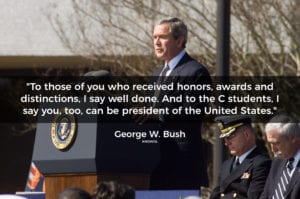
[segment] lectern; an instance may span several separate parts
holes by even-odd
[[[149,175],[158,163],[159,159],[159,147],[155,139],[152,139],[148,131],[152,131],[156,128],[156,124],[152,124],[138,125],[132,122],[101,122],[96,114],[89,116],[91,122],[83,121],[78,117],[63,112],[58,115],[53,115],[52,122],[46,122],[43,118],[37,125],[33,156],[33,160],[45,178],[46,198],[49,199],[56,198],[61,191],[68,187],[80,187],[91,192],[98,182],[104,180],[114,180],[131,185],[136,189],[149,189]],[[146,132],[147,138],[138,138],[129,132]]]

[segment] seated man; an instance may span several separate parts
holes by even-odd
[[[224,139],[226,145],[232,157],[225,161],[222,166],[220,171],[217,185],[213,191],[210,198],[212,199],[225,198],[245,198],[250,199],[259,198],[264,189],[264,185],[270,169],[271,161],[268,156],[264,154],[260,148],[256,144],[256,138],[255,133],[251,125],[251,119],[249,116],[241,115],[236,115],[232,116],[221,116],[214,119],[220,124],[219,127],[221,132],[220,137]]]
[[[300,164],[299,166],[300,158],[300,130],[299,121],[289,116],[285,115],[278,115],[273,118],[266,124],[265,131],[268,143],[270,143],[271,149],[274,154],[275,158],[273,161],[271,169],[265,185],[264,191],[261,198],[263,199],[267,198],[282,199],[296,199],[300,198]]]

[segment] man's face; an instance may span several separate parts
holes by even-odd
[[[225,139],[225,144],[228,148],[229,151],[231,155],[235,156],[239,156],[243,154],[249,149],[248,136],[246,136],[246,132],[245,132],[243,127],[240,127],[230,136],[226,138]]]
[[[172,35],[170,30],[170,26],[169,23],[165,23],[160,25],[156,25],[154,28],[153,38],[154,46],[155,53],[158,58],[164,60],[168,62],[169,61],[173,58],[182,50],[182,45],[183,39],[184,38],[180,37],[176,40],[175,39]]]
[[[281,159],[287,159],[292,158],[295,152],[294,145],[295,140],[294,136],[285,137],[279,134],[280,133],[276,130],[272,130],[266,134],[267,138],[267,140],[269,143],[271,147],[271,149],[275,156],[279,157]]]

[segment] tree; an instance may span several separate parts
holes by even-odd
[[[236,21],[240,29],[236,30],[237,34],[232,33],[232,44],[233,58],[241,61],[231,61],[232,65],[239,70],[245,70],[246,73],[250,75],[275,75],[295,74],[299,75],[299,35],[299,24],[294,23],[299,20],[299,17],[296,13],[296,5],[299,4],[299,0],[279,1],[280,0],[267,1],[252,0],[250,1],[234,1],[232,11],[233,21]],[[254,57],[248,56],[252,54]],[[238,37],[235,35],[241,35]]]
[[[153,25],[157,20],[170,16],[178,16],[186,22],[189,28],[189,35],[188,50],[193,54],[198,55],[202,62],[214,73],[216,48],[216,1],[192,0],[187,1],[181,0],[172,1],[128,0],[119,1],[107,0],[93,0],[87,1],[71,0],[72,9],[68,12],[60,12],[63,8],[53,4],[50,19],[55,30],[65,45],[75,53],[85,56],[90,59],[106,61],[114,66],[118,66],[117,70],[113,68],[114,72],[118,74],[129,74],[144,75],[151,74],[157,61],[152,54],[152,33]],[[232,75],[271,75],[300,74],[299,33],[299,4],[299,0],[290,0],[286,1],[276,0],[252,0],[246,1],[232,0],[231,15],[231,70]]]
[[[159,64],[153,53],[152,35],[153,27],[157,20],[171,16],[179,17],[185,21],[189,29],[189,40],[186,49],[208,68],[211,74],[215,74],[216,57],[217,21],[216,13],[217,1],[205,0],[182,0],[166,1],[158,0],[154,1],[146,0],[71,0],[72,9],[68,12],[61,12],[61,6],[52,4],[52,12],[49,17],[54,29],[65,45],[76,54],[84,56],[93,61],[104,62],[108,65],[101,65],[102,69],[109,69],[116,75],[150,75]],[[231,0],[231,42],[230,75],[235,76],[279,76],[300,75],[300,17],[299,12],[300,0],[249,0],[245,1],[237,0]],[[292,110],[296,110],[297,104],[283,102]],[[205,133],[204,138],[213,142],[210,132]]]
[[[72,4],[73,12],[69,12],[69,16],[62,16],[55,12],[50,17],[53,26],[63,43],[76,54],[86,55],[89,59],[110,61],[112,65],[116,64],[119,65],[117,74],[123,74],[126,70],[126,74],[147,75],[152,73],[153,67],[158,65],[157,60],[153,57],[152,48],[152,37],[153,25],[158,19],[170,16],[179,16],[188,22],[191,31],[190,36],[191,44],[189,49],[194,49],[197,51],[191,52],[196,54],[199,48],[199,40],[206,44],[201,47],[202,54],[209,52],[213,56],[212,50],[216,47],[211,45],[213,38],[205,39],[211,36],[215,37],[215,21],[210,21],[207,15],[211,15],[207,5],[201,9],[200,2],[191,4],[184,1],[167,2],[165,1],[143,1],[133,0],[117,1],[109,0],[111,1],[100,0],[84,1],[72,0]],[[197,34],[199,27],[208,27],[204,30],[208,34]],[[197,13],[201,14],[203,20],[199,20]],[[191,11],[193,14],[192,20],[189,20]],[[205,59],[212,59],[208,62],[214,61],[210,56]],[[112,59],[115,55],[118,59]],[[57,6],[53,6],[57,10]],[[131,59],[133,55],[135,59]]]

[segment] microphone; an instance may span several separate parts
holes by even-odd
[[[90,71],[84,74],[83,77],[83,81],[81,81],[89,84],[94,83],[98,83],[96,82],[103,79],[103,78],[107,80],[107,78],[111,76],[111,73],[109,71],[105,70],[99,70],[95,71]]]
[[[108,82],[111,75],[109,71],[105,70],[99,70],[95,71],[90,71],[81,76],[79,80],[71,84],[73,88],[76,84],[83,84],[81,83],[88,84],[95,84],[104,83],[104,84]],[[72,90],[71,93],[75,95],[82,95],[82,91],[80,90]]]
[[[98,70],[96,71],[90,71],[84,74],[84,76],[101,77],[111,76],[110,72],[106,70]]]

